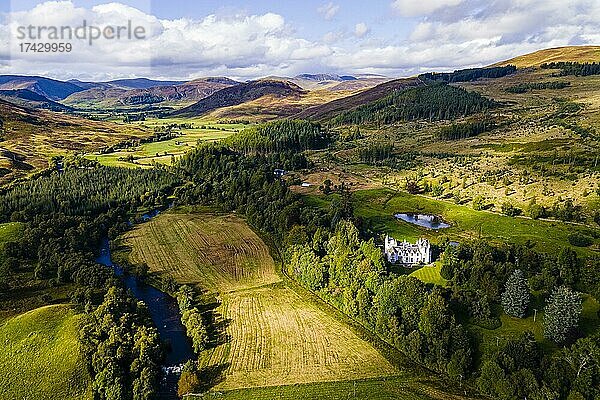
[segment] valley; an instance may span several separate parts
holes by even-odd
[[[0,339],[5,345],[0,356],[0,397],[122,400],[183,399],[520,399],[593,400],[600,395],[600,160],[600,46],[573,46],[534,52],[491,65],[445,72],[428,71],[398,80],[377,75],[304,74],[243,80],[214,76],[187,80],[138,78],[89,81],[8,75],[0,76]],[[167,317],[156,320],[151,296],[139,295],[145,290],[160,294]],[[166,361],[183,346],[187,355],[176,362]],[[394,254],[411,258],[406,264],[395,261]],[[387,236],[397,240],[390,251]]]

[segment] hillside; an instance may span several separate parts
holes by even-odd
[[[185,81],[169,81],[155,80],[144,78],[136,78],[132,79],[122,79],[102,82],[112,86],[130,89],[146,89],[161,86],[168,86],[179,85],[185,83]]]
[[[91,383],[80,349],[78,334],[80,315],[76,315],[67,305],[43,307],[13,318],[0,327],[0,340],[2,344],[0,351],[0,390],[3,400],[39,399],[58,400],[92,400]]]
[[[238,82],[226,78],[216,77],[209,77],[174,85],[163,85],[132,89],[121,85],[117,87],[112,86],[104,87],[92,87],[81,92],[75,93],[64,100],[64,103],[75,106],[91,108],[107,108],[125,106],[136,106],[168,102],[172,103],[183,102],[189,103],[200,100],[214,93],[219,90],[238,84]]]
[[[55,101],[64,99],[72,94],[83,90],[84,89],[71,82],[64,82],[52,79],[34,76],[4,75],[0,75],[0,90],[9,90],[26,89],[33,92]]]
[[[372,88],[351,96],[341,98],[324,104],[309,108],[297,114],[295,117],[318,120],[329,118],[343,111],[349,110],[374,101],[386,96],[395,90],[403,89],[420,86],[425,84],[420,78],[405,78],[390,81],[378,85]]]
[[[26,107],[31,107],[51,110],[52,111],[68,112],[73,111],[73,108],[51,100],[39,94],[26,89],[19,89],[15,90],[0,90],[0,99],[1,99]]]
[[[144,129],[134,126],[125,126],[106,122],[94,121],[70,115],[44,110],[36,110],[0,100],[0,184],[4,183],[25,175],[32,171],[47,167],[49,158],[55,155],[65,155],[88,150],[92,150],[130,138],[149,135]]]
[[[562,47],[546,49],[515,57],[511,59],[494,64],[493,66],[515,65],[518,68],[522,68],[538,66],[545,63],[567,61],[586,63],[593,62],[600,62],[600,46],[568,46]]]
[[[192,105],[184,108],[173,113],[174,116],[200,116],[219,108],[233,106],[258,99],[264,96],[271,95],[280,98],[299,97],[306,92],[297,85],[291,82],[271,80],[265,79],[243,83],[238,85],[223,89]]]

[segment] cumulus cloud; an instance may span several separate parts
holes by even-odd
[[[461,4],[465,0],[422,0],[418,1],[410,0],[395,0],[392,4],[392,8],[402,15],[412,17],[410,16],[428,15],[435,11],[448,7],[452,7]]]
[[[334,18],[340,10],[340,6],[331,2],[328,3],[323,5],[318,8],[317,10],[320,15],[322,15],[325,20],[330,20]]]
[[[128,76],[146,76],[181,79],[212,75],[225,75],[240,79],[249,79],[270,75],[293,75],[304,72],[360,73],[378,73],[396,76],[404,76],[428,70],[445,70],[489,64],[543,48],[577,44],[594,44],[600,42],[600,2],[589,0],[495,0],[464,0],[456,6],[457,0],[422,0],[418,9],[411,9],[401,0],[388,3],[400,12],[388,24],[411,24],[407,34],[380,37],[364,22],[339,27],[317,39],[301,37],[293,24],[277,13],[208,15],[201,18],[162,19],[141,10],[118,3],[99,4],[93,7],[79,7],[72,1],[46,1],[29,10],[10,13],[0,25],[0,73],[39,74],[61,78],[100,79]],[[101,27],[131,23],[145,28],[146,40],[116,40],[100,39],[91,46],[84,40],[72,40],[72,53],[26,54],[19,51],[15,31],[18,26],[33,25],[78,26],[83,21]],[[340,8],[333,3],[327,3],[320,12],[324,18],[333,18]],[[420,16],[406,20],[401,13]]]
[[[369,28],[368,27],[364,22],[360,22],[355,25],[354,34],[355,36],[359,38],[363,37],[369,32]]]

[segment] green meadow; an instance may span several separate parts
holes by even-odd
[[[487,211],[475,211],[470,207],[449,202],[387,189],[372,189],[353,192],[353,200],[356,216],[360,218],[375,232],[381,234],[388,234],[399,239],[415,240],[420,237],[425,237],[437,242],[443,238],[460,241],[481,238],[497,243],[524,243],[528,241],[535,244],[538,251],[554,253],[564,247],[570,246],[567,236],[576,231],[588,233],[592,231],[599,232],[596,228],[556,221],[536,220],[520,217],[511,217]],[[396,219],[395,214],[404,212],[432,214],[441,217],[445,222],[452,224],[450,228],[434,230],[424,228]],[[328,208],[335,195],[321,196],[305,196],[305,202],[324,208]],[[572,247],[581,255],[594,254],[591,248]],[[595,239],[595,244],[600,243],[600,239]]]
[[[78,333],[80,318],[66,304],[42,307],[10,319],[0,326],[0,393],[3,400],[41,399],[48,400],[83,400],[92,399],[91,388],[91,380],[87,373],[87,368],[80,352]]]
[[[116,166],[133,168],[138,167],[146,168],[151,166],[154,162],[169,165],[174,157],[179,157],[195,147],[201,142],[214,141],[226,138],[243,129],[246,125],[234,123],[220,123],[194,118],[190,119],[180,118],[166,118],[164,119],[152,119],[130,124],[145,129],[156,131],[173,124],[187,124],[189,127],[175,128],[173,132],[178,132],[182,135],[172,139],[156,142],[142,144],[138,146],[104,154],[92,153],[85,156],[89,159],[96,160],[105,166]],[[133,162],[125,159],[133,157]]]

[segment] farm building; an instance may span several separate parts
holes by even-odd
[[[399,242],[395,239],[386,235],[384,246],[384,254],[387,260],[392,263],[397,263],[405,265],[428,264],[432,262],[432,257],[431,244],[427,239],[421,238],[417,240],[416,245],[406,241]]]

